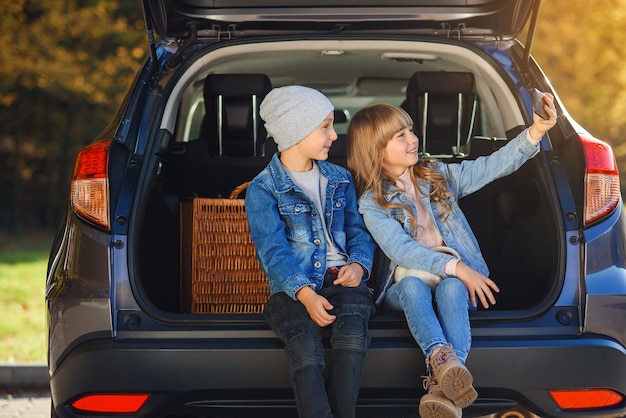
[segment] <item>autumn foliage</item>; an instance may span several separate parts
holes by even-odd
[[[64,208],[68,182],[76,152],[91,141],[109,121],[131,83],[135,73],[147,56],[147,45],[140,0],[14,0],[0,2],[0,165],[0,229],[18,232],[27,228],[54,228]],[[612,144],[620,165],[623,191],[626,184],[626,142],[622,139],[626,126],[626,44],[621,33],[626,24],[626,0],[570,0],[566,2],[544,0],[531,53],[546,72],[570,114],[594,135]]]

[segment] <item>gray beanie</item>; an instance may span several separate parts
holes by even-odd
[[[277,145],[278,151],[283,151],[297,144],[317,128],[335,108],[332,104],[321,92],[314,89],[301,86],[293,85],[273,89],[267,95],[260,105],[260,116],[265,122],[265,127],[272,136]]]

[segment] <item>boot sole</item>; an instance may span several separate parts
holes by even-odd
[[[458,408],[464,408],[472,404],[476,399],[478,394],[472,385],[474,379],[468,369],[463,366],[458,367],[453,367],[446,371],[440,384],[441,389],[445,396],[453,402]]]
[[[442,403],[435,401],[429,401],[420,403],[419,410],[419,414],[421,418],[461,418],[462,415],[457,411]]]

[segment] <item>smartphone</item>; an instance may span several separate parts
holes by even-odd
[[[546,119],[550,119],[550,117],[544,109],[543,94],[542,92],[535,88],[532,89],[533,107],[533,111],[538,114],[541,118]]]

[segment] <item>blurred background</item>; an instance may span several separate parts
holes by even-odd
[[[56,228],[65,207],[69,181],[76,152],[91,141],[108,123],[146,56],[147,46],[140,0],[16,0],[1,3],[0,61],[0,231],[15,235]],[[595,136],[611,144],[620,163],[622,175],[626,175],[626,142],[622,139],[626,124],[626,67],[622,62],[626,55],[626,43],[621,32],[626,25],[626,0],[581,0],[557,1],[543,0],[532,53],[549,76],[570,114]]]

